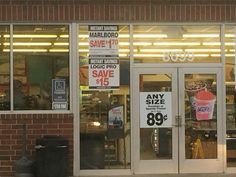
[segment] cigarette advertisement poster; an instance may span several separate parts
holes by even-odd
[[[119,88],[120,82],[120,69],[119,60],[114,58],[90,58],[89,61],[89,88],[92,89],[115,89]]]
[[[122,105],[116,105],[118,106],[113,106],[113,107],[109,109],[108,116],[108,138],[122,138],[123,136],[124,131],[123,130],[124,114],[124,106]]]
[[[171,92],[140,92],[140,128],[155,128],[168,127],[172,127],[172,105]]]
[[[68,105],[67,101],[66,84],[66,80],[64,79],[53,79],[52,82],[52,109],[57,110],[67,110]]]
[[[89,77],[89,89],[115,89],[119,88],[120,84],[120,75],[119,52],[119,46],[118,39],[119,35],[118,30],[118,25],[90,25],[89,28],[89,69],[88,73]]]
[[[119,50],[118,51],[119,47],[118,39],[119,35],[118,30],[118,26],[116,25],[90,25],[89,28],[89,56],[92,57],[103,56],[112,57],[116,57],[120,54],[118,54]]]

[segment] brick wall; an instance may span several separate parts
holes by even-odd
[[[0,177],[14,177],[14,171],[15,161],[21,157],[22,149],[22,125],[26,123],[27,133],[27,158],[34,160],[35,158],[35,145],[36,139],[41,137],[45,135],[57,135],[62,136],[69,140],[69,171],[70,175],[72,174],[73,160],[73,114],[16,114],[18,115],[1,114],[0,117]]]
[[[192,22],[236,22],[236,0],[0,0],[0,21],[5,22],[69,22],[73,21],[80,22],[89,22],[87,21],[96,22],[112,22],[116,21],[121,22]]]

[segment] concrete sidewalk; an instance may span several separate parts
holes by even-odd
[[[215,174],[209,173],[211,174],[206,173],[202,174],[195,173],[193,174],[146,174],[138,175],[140,174],[136,175],[120,175],[116,174],[112,175],[94,176],[79,176],[82,177],[109,177],[107,176],[112,177],[236,177],[236,176],[235,172],[234,174],[227,174],[223,173],[219,174],[220,173]]]

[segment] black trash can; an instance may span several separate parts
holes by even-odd
[[[36,140],[36,177],[68,177],[68,140],[62,137],[58,136],[43,136],[45,137]]]

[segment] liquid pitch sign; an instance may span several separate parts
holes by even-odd
[[[171,92],[140,92],[140,128],[149,128],[168,127],[172,127],[172,107]]]

